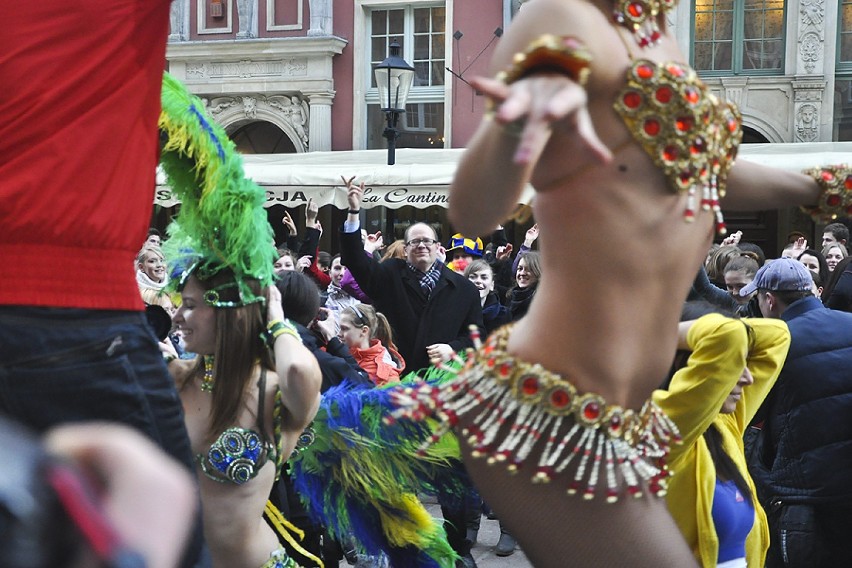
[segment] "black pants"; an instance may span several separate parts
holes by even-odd
[[[773,503],[767,510],[770,532],[770,546],[766,561],[766,568],[831,568],[843,566],[852,566],[852,540],[849,527],[852,526],[852,508],[842,508],[789,503]]]

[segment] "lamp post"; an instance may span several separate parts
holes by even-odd
[[[393,165],[395,161],[395,141],[399,134],[397,127],[399,115],[405,112],[405,105],[414,77],[414,68],[399,56],[400,45],[394,40],[389,46],[390,55],[377,65],[374,70],[380,102],[381,111],[385,113],[387,120],[387,125],[383,132],[383,136],[388,140],[388,165]]]

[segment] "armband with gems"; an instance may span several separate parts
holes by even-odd
[[[513,83],[536,72],[551,71],[564,74],[582,86],[587,83],[590,72],[592,57],[584,44],[576,38],[571,36],[558,36],[550,34],[544,34],[531,42],[524,51],[517,53],[513,56],[512,65],[507,69],[498,73],[495,78],[507,84]]]
[[[295,326],[287,319],[283,320],[276,320],[270,321],[267,327],[267,339],[270,346],[272,346],[278,337],[284,334],[290,335],[301,342],[301,339]]]
[[[839,217],[852,217],[852,179],[852,168],[846,165],[832,165],[808,169],[802,172],[813,177],[821,188],[821,192],[816,206],[801,206],[802,211],[808,214],[817,222],[829,222]]]

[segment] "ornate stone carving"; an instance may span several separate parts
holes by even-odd
[[[306,101],[295,95],[272,95],[268,96],[257,94],[234,97],[217,97],[206,103],[208,110],[212,116],[218,117],[233,107],[238,107],[248,119],[256,120],[262,111],[276,116],[278,120],[291,126],[292,130],[307,149],[309,142],[309,130],[310,108]]]
[[[819,136],[819,109],[816,104],[810,103],[805,103],[798,106],[795,122],[795,134],[797,142],[812,142],[817,140]]]
[[[295,58],[286,60],[264,61],[245,60],[234,62],[209,62],[187,63],[186,74],[188,78],[199,79],[243,78],[268,77],[299,77],[307,75],[307,58]]]
[[[243,110],[247,118],[253,119],[257,119],[257,99],[253,97],[249,96],[244,96],[240,98],[243,105]]]
[[[333,7],[332,0],[309,0],[310,16],[310,27],[307,33],[308,36],[326,36],[333,35]]]
[[[810,26],[817,29],[821,29],[825,18],[825,13],[824,0],[801,0],[800,8],[800,12],[804,26]]]
[[[817,33],[813,32],[808,32],[802,36],[800,43],[800,54],[805,70],[809,73],[813,73],[816,68],[818,63],[822,58],[822,43]]]
[[[255,37],[254,28],[256,13],[257,0],[236,0],[239,25],[239,30],[236,35],[237,38],[251,38]]]
[[[798,102],[819,101],[823,101],[823,93],[826,85],[824,81],[813,81],[811,82],[796,82],[793,84],[794,92],[794,100]]]
[[[174,42],[187,40],[186,28],[187,20],[187,10],[184,0],[174,0],[170,7],[170,34],[167,40]]]

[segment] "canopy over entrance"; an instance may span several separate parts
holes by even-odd
[[[346,190],[340,176],[355,177],[356,183],[365,182],[364,208],[383,206],[395,209],[405,206],[424,208],[435,205],[447,208],[449,185],[454,175],[457,163],[464,149],[397,149],[396,165],[387,166],[387,150],[340,151],[287,154],[245,155],[244,160],[246,174],[267,191],[266,208],[276,204],[288,207],[303,206],[311,197],[319,206],[332,205],[340,209],[348,208]],[[852,162],[852,142],[825,143],[745,144],[740,147],[740,159],[793,171],[820,165]],[[170,207],[178,202],[165,181],[165,176],[158,171],[155,204]],[[520,199],[527,203],[534,193],[529,186]]]

